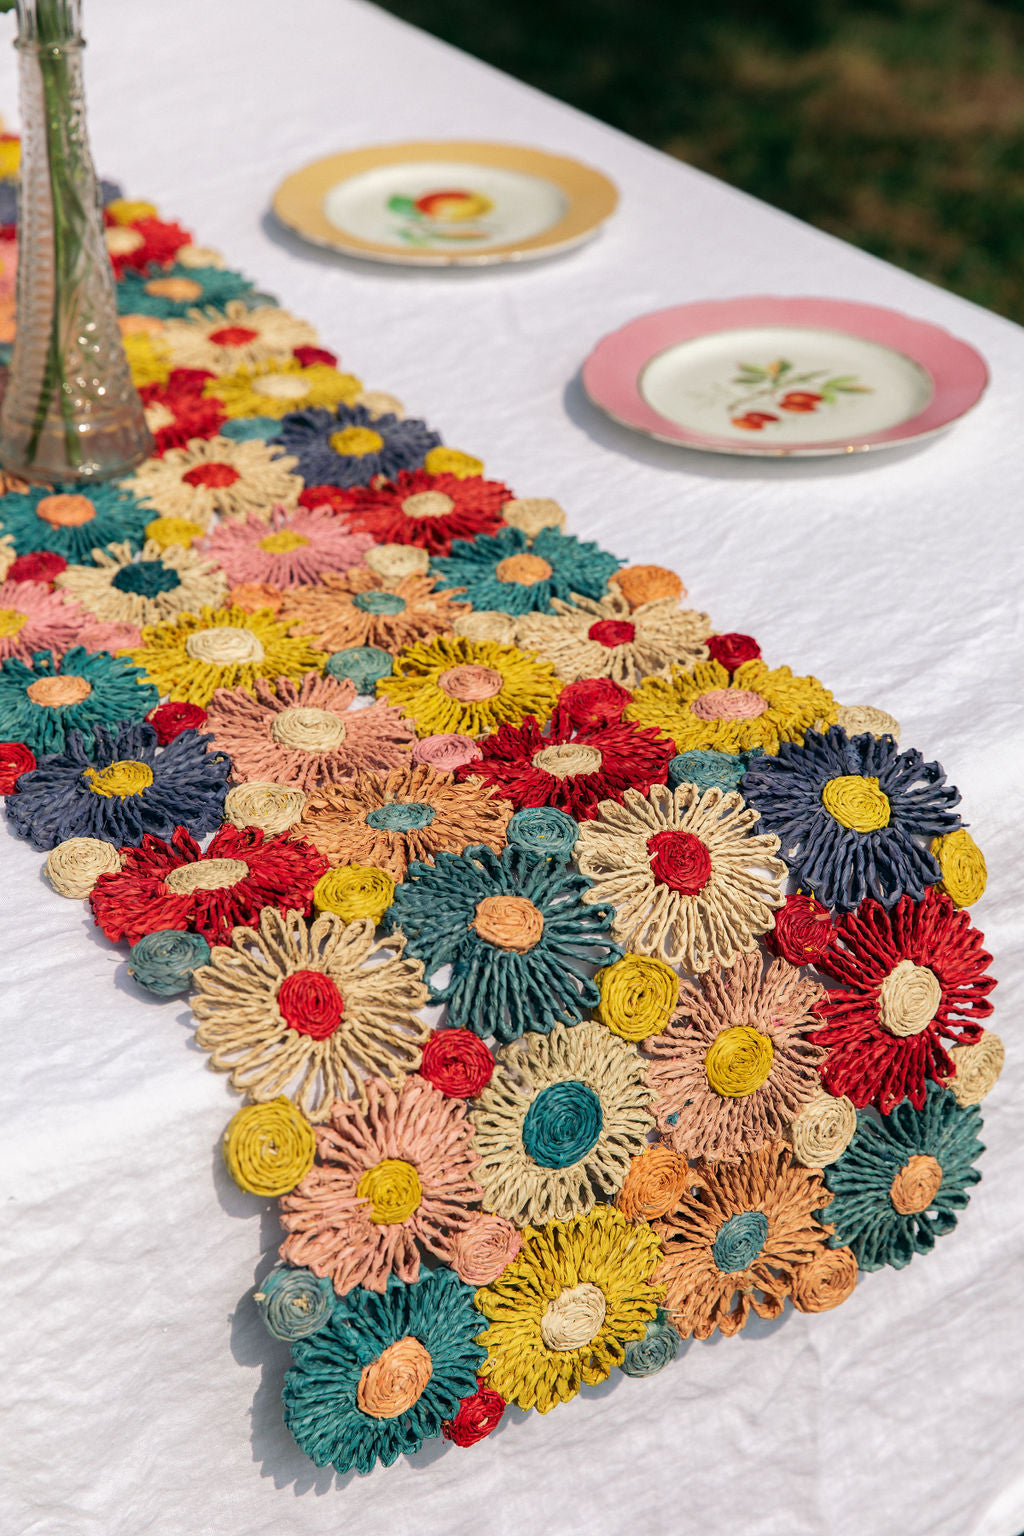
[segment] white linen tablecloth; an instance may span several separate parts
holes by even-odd
[[[986,1110],[984,1178],[954,1233],[904,1271],[869,1275],[842,1309],[687,1348],[677,1366],[646,1382],[619,1378],[545,1417],[517,1415],[472,1452],[438,1447],[363,1480],[314,1469],[281,1425],[279,1394],[288,1352],[264,1336],[248,1295],[278,1232],[275,1215],[229,1183],[217,1145],[237,1098],[191,1044],[187,1004],[144,1000],[125,973],[124,954],[95,935],[87,909],[51,893],[36,852],[1,829],[3,880],[3,1450],[0,1531],[19,1536],[270,1536],[357,1530],[365,1536],[646,1532],[711,1536],[1014,1536],[1024,1525],[1020,1286],[1024,1240],[1021,1000],[1021,480],[1024,338],[1016,326],[870,258],[464,57],[357,0],[88,1],[87,82],[95,159],[134,196],[148,196],[307,319],[369,385],[387,388],[523,495],[555,496],[568,510],[571,528],[631,559],[673,565],[718,627],[755,633],[769,662],[816,673],[843,702],[878,704],[901,719],[904,742],[940,759],[964,794],[964,814],[989,861],[990,891],[972,915],[986,933],[1001,980],[993,1023],[1008,1042],[1008,1067]],[[890,304],[949,327],[984,351],[994,375],[987,399],[962,425],[913,452],[787,464],[704,458],[649,443],[603,421],[583,403],[575,372],[596,339],[635,314],[685,300],[755,292],[830,295]],[[619,214],[599,239],[569,257],[517,270],[415,273],[332,259],[275,230],[265,212],[276,183],[307,160],[368,142],[445,136],[512,140],[580,157],[609,172],[623,191]],[[16,117],[15,57],[0,51],[0,108]]]

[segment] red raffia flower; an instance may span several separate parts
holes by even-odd
[[[368,533],[379,543],[415,544],[435,555],[448,555],[453,540],[494,533],[502,526],[501,508],[514,495],[506,485],[476,476],[461,478],[449,473],[431,474],[423,470],[400,472],[395,481],[346,490],[331,500],[331,505],[346,516],[352,529]]]
[[[487,1046],[473,1031],[466,1029],[445,1029],[434,1032],[423,1049],[420,1074],[448,1097],[469,1098],[481,1092],[490,1080],[494,1069],[494,1058]]]
[[[146,717],[147,722],[152,725],[156,732],[159,744],[164,747],[186,730],[202,731],[206,727],[207,716],[206,711],[199,706],[181,701],[173,701],[156,706]]]
[[[37,767],[34,753],[23,743],[16,741],[0,742],[0,796],[15,792],[18,776]]]
[[[185,447],[193,438],[207,439],[216,436],[227,419],[219,400],[202,396],[204,385],[212,375],[202,369],[174,369],[165,383],[155,383],[143,386],[139,391],[144,407],[146,420],[154,439],[154,456],[162,456],[168,449]]]
[[[711,658],[722,666],[731,674],[740,666],[747,662],[761,658],[761,650],[757,642],[753,637],[740,633],[731,632],[709,636],[706,642]]]
[[[301,345],[293,349],[293,355],[303,368],[321,364],[331,367],[337,367],[338,361],[337,355],[326,349],[317,346],[307,345]]]
[[[609,677],[581,679],[566,685],[559,698],[559,709],[577,729],[601,727],[620,721],[625,707],[631,700],[630,691]]]
[[[891,912],[869,899],[836,923],[836,940],[823,964],[842,984],[829,992],[816,1009],[827,1023],[814,1040],[829,1050],[821,1071],[825,1087],[835,1096],[846,1095],[858,1108],[873,1104],[886,1115],[905,1098],[919,1111],[925,1103],[928,1078],[942,1083],[954,1075],[954,1065],[942,1043],[945,1038],[960,1046],[976,1043],[984,1033],[981,1021],[993,1012],[988,998],[996,979],[984,973],[992,958],[982,947],[983,936],[949,898],[932,887],[920,903],[905,895]]]
[[[499,1424],[507,1405],[504,1398],[495,1390],[485,1385],[482,1379],[478,1377],[478,1390],[473,1394],[462,1399],[455,1417],[442,1423],[442,1432],[445,1438],[462,1447],[472,1446],[490,1434]]]
[[[6,581],[35,582],[53,587],[56,576],[67,569],[67,560],[59,554],[51,551],[32,551],[16,558],[8,569]]]
[[[577,730],[558,707],[545,734],[531,715],[519,727],[504,725],[480,742],[481,758],[456,770],[458,778],[480,777],[504,799],[510,800],[516,808],[552,806],[580,821],[595,817],[600,801],[620,801],[626,789],[635,788],[645,795],[654,783],[664,783],[674,746],[656,730],[621,721]]]
[[[147,216],[126,225],[110,222],[107,242],[111,261],[118,278],[126,270],[145,272],[149,266],[166,266],[173,262],[177,251],[192,241],[191,235],[178,224]]]
[[[830,911],[812,896],[797,894],[787,896],[784,907],[775,914],[775,927],[765,935],[765,943],[776,954],[795,965],[819,965],[835,940],[835,932]]]
[[[108,938],[136,943],[144,934],[168,929],[199,932],[212,944],[228,944],[234,926],[253,924],[265,906],[309,914],[315,883],[327,869],[327,862],[308,843],[265,837],[261,830],[223,825],[205,852],[183,827],[177,828],[170,843],[146,834],[141,847],[122,849],[122,871],[100,877],[90,899],[95,920]]]

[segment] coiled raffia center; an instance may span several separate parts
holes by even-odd
[[[599,771],[602,765],[602,753],[595,747],[580,743],[569,742],[550,746],[539,750],[531,758],[532,766],[561,779]]]
[[[212,890],[223,889],[233,886],[248,875],[248,867],[244,861],[230,858],[216,858],[196,861],[182,865],[169,872],[164,882],[174,894],[191,894],[199,890]]]
[[[368,428],[357,426],[352,426],[331,434],[329,441],[331,449],[341,456],[362,457],[379,452],[384,446],[384,440],[380,434]]]
[[[105,798],[125,798],[142,793],[154,783],[154,774],[146,763],[134,760],[119,760],[100,770],[89,766],[82,773],[92,793]]]
[[[258,637],[248,628],[229,626],[220,626],[199,631],[188,636],[185,647],[188,655],[194,660],[211,665],[223,667],[261,663],[265,658],[264,648]]]
[[[907,958],[897,964],[882,983],[879,992],[879,1015],[882,1026],[891,1034],[900,1039],[920,1033],[931,1023],[942,1001],[942,990],[938,979],[929,968],[916,965]]]
[[[329,711],[310,707],[298,706],[283,710],[275,716],[270,733],[275,742],[286,749],[315,753],[325,753],[335,750],[345,740],[346,730],[344,723],[337,715]]]
[[[455,501],[447,494],[437,491],[426,491],[409,496],[401,502],[401,511],[410,518],[431,518],[445,516],[454,511]]]
[[[575,1286],[566,1288],[549,1303],[540,1320],[540,1331],[543,1343],[550,1350],[563,1351],[583,1348],[595,1338],[604,1324],[607,1308],[606,1298],[602,1290],[591,1282],[583,1282]]]
[[[747,1096],[760,1088],[770,1075],[774,1057],[774,1049],[770,1038],[749,1026],[736,1026],[722,1031],[713,1041],[705,1056],[705,1068],[709,1085],[713,1091],[723,1097],[736,1098]]]
[[[890,1200],[895,1210],[902,1215],[919,1214],[930,1206],[938,1193],[942,1183],[943,1173],[941,1166],[934,1157],[926,1154],[914,1154],[896,1174],[890,1186]]]
[[[96,515],[96,508],[93,502],[85,495],[74,493],[61,493],[43,497],[35,508],[37,517],[54,527],[78,527],[94,519]]]
[[[77,704],[88,698],[92,691],[91,684],[83,677],[66,674],[36,679],[26,690],[27,697],[35,704],[47,707],[64,707]]]
[[[283,400],[299,400],[309,393],[309,384],[299,375],[283,373],[272,373],[252,379],[251,386],[255,393],[272,399]]]
[[[291,529],[286,528],[268,535],[259,541],[259,548],[266,553],[275,554],[284,554],[309,545],[310,541],[306,536],[302,535]]]
[[[722,688],[709,691],[699,696],[690,706],[691,713],[703,720],[731,720],[755,718],[763,714],[769,707],[767,700],[754,691],[740,688]]]
[[[878,778],[858,775],[843,775],[829,780],[822,789],[821,797],[824,808],[839,824],[848,829],[863,833],[879,830],[890,823],[890,802],[879,786]]]
[[[411,1336],[406,1336],[387,1347],[378,1358],[363,1368],[356,1391],[357,1406],[362,1413],[381,1419],[395,1418],[411,1409],[425,1390],[432,1373],[432,1361],[429,1352],[419,1340]]]
[[[712,1260],[722,1273],[736,1273],[747,1269],[761,1254],[768,1232],[768,1219],[761,1210],[749,1210],[737,1213],[726,1220],[720,1228],[712,1248]]]
[[[11,608],[0,608],[0,638],[10,638],[20,632],[27,622],[27,615],[19,610]]]
[[[528,898],[509,895],[496,895],[483,898],[476,906],[472,926],[480,938],[500,948],[522,954],[534,947],[543,935],[544,916]]]
[[[458,702],[468,703],[485,701],[499,694],[505,682],[502,674],[494,669],[471,663],[456,666],[445,670],[438,679],[439,688]]]
[[[363,1173],[357,1185],[356,1195],[369,1203],[369,1219],[377,1225],[392,1225],[406,1221],[418,1208],[422,1199],[422,1187],[415,1167],[405,1160],[388,1158],[381,1161]]]
[[[546,560],[539,556],[524,552],[507,557],[500,561],[495,568],[495,574],[499,582],[507,584],[532,585],[547,580],[552,574],[552,567]]]

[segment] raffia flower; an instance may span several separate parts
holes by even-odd
[[[203,391],[208,376],[204,373],[179,369],[171,371],[166,380],[142,385],[139,390],[144,407],[145,420],[153,437],[155,455],[161,455],[173,448],[183,448],[194,439],[206,439],[218,435],[227,418],[219,402],[204,398]]]
[[[779,844],[777,837],[753,833],[758,814],[745,806],[739,794],[712,788],[701,793],[694,785],[683,783],[674,792],[655,784],[646,797],[635,790],[626,791],[621,804],[603,802],[595,819],[583,823],[576,849],[577,866],[594,882],[583,900],[615,907],[613,930],[617,938],[635,952],[657,956],[693,972],[705,972],[713,961],[730,966],[739,955],[755,949],[758,938],[772,926],[774,911],[782,906],[787,867],[776,855]]]
[[[996,1084],[1003,1068],[1005,1057],[1004,1043],[997,1033],[985,1030],[977,1041],[972,1044],[953,1047],[949,1053],[955,1074],[946,1081],[960,1107],[967,1107],[980,1103]]]
[[[630,1225],[618,1210],[599,1204],[590,1215],[576,1216],[567,1222],[553,1221],[541,1230],[525,1229],[520,1255],[496,1282],[476,1293],[476,1306],[491,1325],[477,1337],[488,1353],[480,1375],[507,1400],[544,1413],[575,1396],[583,1385],[597,1385],[622,1363],[627,1342],[643,1337],[665,1292],[652,1278],[661,1253],[657,1237],[648,1225]]]
[[[256,294],[253,284],[238,273],[219,267],[191,267],[176,262],[155,274],[149,275],[126,271],[115,286],[119,315],[144,315],[160,319],[185,318],[195,306],[220,308],[234,300],[258,304],[268,296]]]
[[[475,1286],[488,1285],[498,1278],[519,1253],[522,1242],[521,1234],[513,1224],[503,1218],[482,1212],[473,1215],[467,1225],[454,1240],[452,1262],[461,1279]]]
[[[28,659],[37,651],[46,649],[61,654],[74,644],[87,617],[76,603],[41,582],[11,581],[0,584],[0,660],[14,656]]]
[[[141,720],[159,701],[158,691],[147,683],[144,674],[125,659],[75,646],[58,660],[51,651],[37,651],[27,662],[12,656],[0,662],[0,742],[22,742],[37,754],[64,752],[71,731],[81,732],[85,748],[91,747],[96,725],[111,726]]]
[[[57,587],[68,592],[83,608],[105,622],[138,626],[157,624],[203,607],[218,605],[225,596],[227,582],[216,563],[182,545],[163,547],[156,541],[147,541],[137,560],[128,544],[112,544],[105,550],[93,550],[93,565],[71,565],[54,579]]]
[[[494,1075],[473,1103],[474,1146],[482,1158],[475,1177],[483,1188],[485,1208],[525,1228],[591,1211],[599,1197],[613,1198],[626,1178],[632,1156],[640,1152],[654,1123],[642,1059],[633,1045],[612,1035],[598,1023],[588,1022],[569,1027],[559,1025],[547,1035],[532,1032],[498,1051]]]
[[[476,476],[465,478],[450,473],[432,474],[424,470],[403,471],[392,483],[356,488],[331,496],[332,487],[309,487],[306,494],[313,498],[322,490],[337,512],[344,513],[352,527],[369,533],[379,542],[420,546],[433,555],[447,554],[454,539],[470,539],[497,531],[502,526],[502,508],[512,495],[506,485]]]
[[[0,529],[11,537],[18,555],[45,550],[61,556],[68,562],[89,560],[93,549],[120,540],[129,542],[134,550],[142,546],[148,514],[138,500],[130,494],[131,486],[125,481],[121,487],[108,484],[89,485],[87,492],[74,485],[64,488],[28,487],[23,491],[9,491],[0,498]]]
[[[542,662],[512,646],[441,637],[429,643],[420,642],[398,653],[392,675],[380,680],[377,691],[414,720],[420,737],[454,732],[476,738],[488,734],[504,723],[520,724],[526,715],[532,715],[542,726],[551,714],[561,687],[549,663]]]
[[[322,576],[317,585],[290,594],[282,609],[281,619],[295,632],[309,636],[318,647],[330,653],[352,647],[372,646],[395,654],[413,644],[452,634],[454,620],[467,609],[451,590],[436,591],[436,578],[413,574],[397,580],[384,579],[368,569],[356,569],[343,576]],[[368,535],[351,535],[355,538],[368,538]]]
[[[267,416],[279,419],[289,413],[311,407],[332,409],[340,404],[352,405],[363,387],[356,377],[321,363],[305,367],[295,358],[285,360],[266,360],[238,368],[232,373],[219,375],[206,383],[204,392],[207,398],[218,400],[229,418]]]
[[[653,1058],[646,1077],[655,1097],[655,1110],[662,1136],[678,1153],[710,1162],[736,1162],[745,1154],[782,1135],[797,1113],[821,1089],[818,1068],[826,1053],[809,1038],[822,1024],[815,1012],[825,989],[780,958],[773,961],[763,975],[760,951],[741,956],[725,971],[715,962],[697,984],[681,981],[679,1007],[665,1030],[645,1041],[645,1053]]]
[[[787,666],[770,670],[761,659],[747,661],[731,673],[717,661],[700,662],[688,671],[673,668],[671,681],[655,676],[641,683],[626,711],[626,717],[657,728],[673,740],[679,753],[692,749],[715,749],[734,753],[760,746],[768,754],[778,753],[780,741],[802,742],[806,732],[821,720],[831,725],[837,714],[832,694],[813,677],[795,677]]]
[[[654,1278],[665,1286],[665,1305],[673,1325],[683,1338],[707,1339],[716,1330],[729,1337],[744,1327],[752,1310],[766,1320],[779,1316],[802,1268],[821,1258],[830,1228],[820,1224],[815,1215],[832,1200],[818,1172],[794,1166],[790,1147],[777,1141],[752,1152],[736,1166],[698,1164],[693,1171],[695,1187],[684,1194],[674,1213],[653,1223],[666,1254]]]
[[[516,630],[517,643],[552,662],[559,676],[569,682],[582,678],[607,677],[632,690],[648,676],[670,678],[673,665],[685,668],[707,659],[708,653],[705,639],[711,628],[707,614],[682,609],[672,597],[634,607],[613,587],[608,596],[597,602],[576,596],[572,604],[554,599],[551,614],[530,614],[519,620]]]
[[[277,678],[274,685],[258,677],[251,688],[217,689],[208,708],[208,726],[218,746],[231,756],[233,782],[270,781],[289,784],[309,793],[323,786],[349,781],[358,773],[368,770],[386,772],[409,763],[414,736],[410,725],[392,708],[379,702],[362,709],[351,708],[356,698],[354,684],[311,673],[298,685],[286,678]]]
[[[252,690],[257,679],[298,678],[322,665],[327,658],[303,640],[290,638],[284,625],[275,621],[267,609],[249,613],[241,608],[202,608],[197,616],[190,613],[143,630],[142,645],[130,655],[161,695],[207,707],[217,688]]]
[[[292,412],[282,417],[277,441],[288,453],[296,455],[298,471],[307,485],[332,485],[345,488],[371,484],[379,475],[389,479],[404,470],[419,469],[429,449],[440,442],[440,436],[419,419],[372,415],[364,406],[341,404],[336,409],[312,408]]]
[[[370,1079],[364,1084],[365,1106],[335,1100],[326,1125],[316,1128],[317,1160],[313,1169],[281,1203],[281,1221],[288,1235],[280,1247],[281,1258],[330,1277],[339,1296],[358,1286],[383,1294],[392,1273],[405,1283],[415,1282],[420,1272],[420,1248],[446,1263],[450,1258],[453,1241],[479,1206],[481,1192],[473,1175],[478,1159],[471,1146],[471,1126],[462,1102],[446,1097],[419,1076],[406,1077],[397,1091],[381,1080]]]
[[[503,847],[511,807],[488,792],[482,792],[478,782],[456,783],[452,775],[420,765],[396,769],[385,776],[370,772],[359,773],[351,783],[324,787],[311,797],[293,835],[308,839],[333,866],[353,863],[383,869],[398,881],[404,880],[410,861],[431,859],[441,851],[460,852],[471,843],[497,850]]]
[[[159,458],[148,459],[124,485],[144,505],[166,517],[192,522],[205,529],[215,513],[230,519],[259,513],[266,522],[276,504],[295,507],[303,482],[293,473],[297,460],[260,441],[233,442],[223,436],[203,441],[198,440],[181,449],[172,449]]]
[[[372,543],[368,535],[350,533],[341,520],[327,510],[312,511],[302,508],[275,507],[267,517],[255,514],[216,527],[206,542],[206,552],[223,569],[230,584],[270,584],[281,590],[319,581],[325,573],[343,572],[360,563]]]
[[[229,1073],[232,1087],[263,1103],[287,1094],[313,1124],[327,1120],[334,1099],[353,1100],[366,1110],[366,1078],[376,1077],[396,1086],[419,1065],[429,1026],[415,1015],[427,1000],[420,962],[404,959],[402,938],[377,942],[372,921],[365,919],[347,925],[333,914],[322,914],[308,924],[298,912],[265,908],[258,929],[235,927],[228,946],[213,948],[208,964],[194,972],[192,1010],[198,1024],[196,1039],[216,1070]]]
[[[544,529],[530,545],[525,534],[516,528],[506,527],[493,534],[480,534],[471,540],[454,540],[447,556],[436,556],[431,569],[447,584],[465,588],[466,599],[474,609],[504,611],[514,615],[551,612],[554,599],[569,601],[574,593],[596,600],[606,592],[609,578],[620,566],[618,558],[602,550],[598,545],[552,529]]]
[[[235,299],[216,312],[192,311],[185,320],[173,318],[166,321],[162,336],[174,368],[200,370],[217,375],[228,375],[270,360],[283,361],[289,359],[297,346],[316,346],[318,338],[315,330],[309,323],[276,306],[249,307]]]
[[[633,1156],[630,1167],[617,1199],[617,1206],[629,1220],[648,1222],[671,1213],[692,1181],[688,1161],[668,1146],[656,1144]]]

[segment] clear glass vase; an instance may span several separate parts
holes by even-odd
[[[109,479],[126,473],[152,450],[152,441],[121,343],[112,270],[106,248],[99,193],[86,130],[79,0],[17,0],[22,138],[18,235],[17,326],[8,382],[0,415],[0,466],[32,481],[73,483]]]

